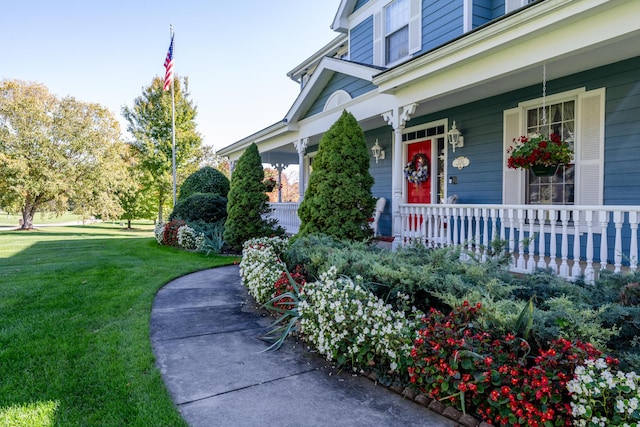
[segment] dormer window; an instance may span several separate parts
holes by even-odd
[[[402,59],[409,55],[409,31],[410,9],[409,0],[396,0],[385,7],[384,13],[385,19],[385,61],[387,65]]]

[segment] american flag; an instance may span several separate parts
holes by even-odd
[[[173,67],[174,63],[173,58],[173,40],[174,36],[172,35],[170,44],[164,64],[166,70],[163,90],[166,91],[169,89],[174,78],[173,75]]]

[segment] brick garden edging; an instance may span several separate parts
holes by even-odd
[[[469,414],[465,414],[452,406],[448,406],[437,400],[431,398],[408,387],[394,386],[386,387],[408,399],[412,400],[418,404],[445,417],[457,422],[461,427],[493,427],[493,426]],[[362,374],[373,382],[377,385],[381,385],[377,380],[377,376],[375,372],[369,372]]]

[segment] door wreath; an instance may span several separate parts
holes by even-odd
[[[406,178],[409,183],[419,184],[429,179],[429,159],[425,154],[421,153],[415,154],[410,162],[408,162],[404,169],[404,173]]]

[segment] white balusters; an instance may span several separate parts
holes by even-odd
[[[606,268],[608,256],[608,246],[607,231],[609,219],[609,212],[603,210],[599,212],[599,220],[601,231],[600,236],[600,270],[605,270]]]
[[[621,211],[614,211],[613,216],[615,231],[614,256],[614,272],[618,274],[621,270],[622,264],[622,225],[623,215]]]
[[[630,269],[633,273],[637,270],[638,262],[638,226],[639,212],[629,212],[629,220],[631,232],[631,239],[629,255]]]

